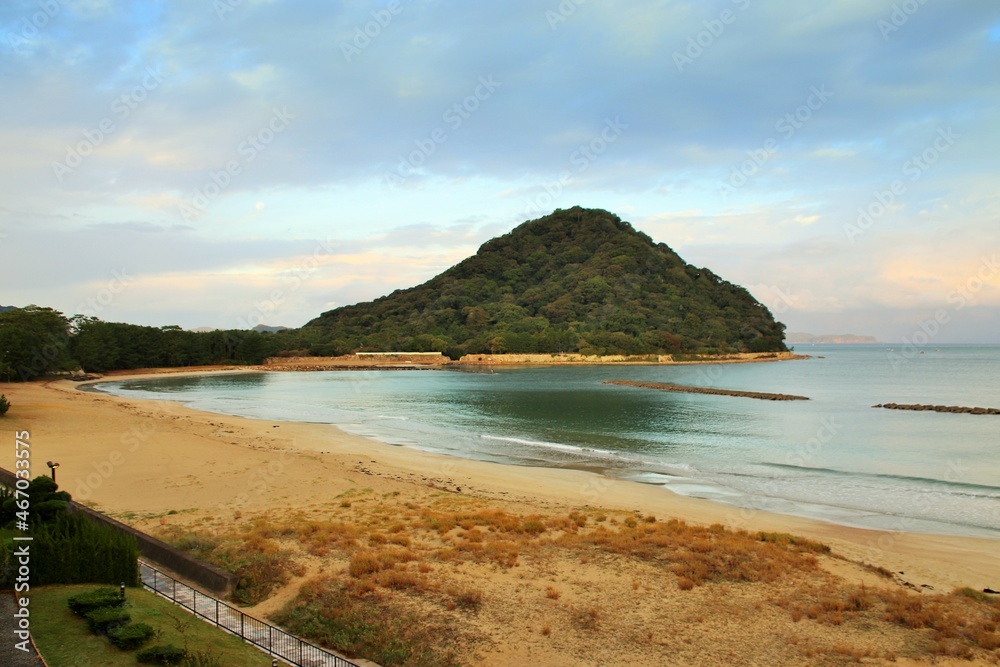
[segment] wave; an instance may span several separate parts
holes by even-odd
[[[769,467],[856,478],[883,479],[907,482],[924,485],[952,487],[985,492],[987,497],[1000,498],[1000,487],[996,486],[913,476],[884,473],[874,473],[854,472],[822,467],[798,466],[799,465],[763,462],[759,465]],[[955,495],[967,495],[979,497],[984,497],[982,493],[959,493]]]
[[[577,453],[589,453],[615,457],[619,457],[621,453],[608,450],[597,449],[544,441],[539,441],[513,437],[481,434],[480,438],[488,440],[508,442],[521,445],[559,450],[564,451],[571,451]]]
[[[694,471],[693,467],[685,463],[670,463],[654,457],[638,455],[633,453],[544,441],[534,440],[509,436],[500,436],[481,434],[479,438],[494,441],[507,442],[524,446],[568,452],[588,457],[605,460],[625,461],[629,463],[642,465],[643,469],[660,468],[683,471]]]

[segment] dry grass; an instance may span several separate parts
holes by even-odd
[[[823,587],[805,586],[799,588],[794,601],[780,600],[778,605],[789,609],[792,621],[797,623],[804,617],[821,624],[836,626],[848,624],[873,626],[881,621],[917,632],[914,638],[922,647],[923,652],[933,655],[970,659],[979,653],[1000,650],[1000,603],[983,594],[962,588],[950,594],[934,595],[915,593],[902,589],[869,589],[864,586],[828,585]]]
[[[693,526],[674,519],[665,522],[644,520],[641,524],[633,516],[626,516],[621,529],[608,528],[602,525],[590,531],[563,535],[558,542],[563,546],[593,545],[604,552],[669,563],[683,590],[710,582],[732,581],[739,582],[772,582],[791,572],[815,570],[816,566],[815,554],[828,552],[829,548],[811,541],[775,533],[748,533],[744,531],[730,531],[719,525],[707,527]]]
[[[303,570],[296,561],[293,550],[284,546],[274,539],[276,533],[264,523],[257,520],[239,531],[218,535],[203,531],[188,531],[172,528],[161,533],[161,537],[176,547],[236,574],[238,578],[233,600],[250,606],[267,598],[294,574],[301,574]]]
[[[220,533],[178,531],[173,542],[224,567],[233,567],[235,554],[269,554],[270,570],[259,573],[255,595],[271,590],[294,571],[296,549],[304,557],[319,557],[328,565],[322,577],[303,586],[298,596],[278,617],[313,640],[388,665],[446,665],[473,658],[491,628],[502,630],[508,622],[499,610],[512,607],[546,638],[557,634],[559,642],[582,642],[599,631],[603,641],[619,632],[655,652],[673,640],[661,626],[655,634],[642,626],[623,630],[623,612],[609,609],[656,603],[655,597],[672,595],[712,614],[692,613],[683,626],[711,626],[719,619],[754,618],[767,612],[787,620],[787,626],[828,640],[802,641],[794,650],[808,663],[841,664],[897,655],[969,657],[1000,649],[1000,608],[990,597],[968,590],[937,596],[846,584],[821,573],[817,558],[830,552],[824,545],[785,534],[727,530],[719,525],[704,527],[632,513],[593,512],[583,509],[561,514],[518,514],[472,499],[441,495],[418,501],[353,492],[349,514],[336,505],[327,509],[333,516],[293,516],[277,521],[254,517]],[[370,619],[389,619],[388,613],[420,626],[412,629],[399,624],[372,629]],[[546,569],[553,562],[577,563],[558,577]],[[537,583],[519,593],[521,582],[560,581],[559,587],[544,584],[544,598]],[[876,650],[856,638],[887,635]],[[457,632],[464,637],[462,655],[449,653]],[[748,595],[758,600],[744,609],[732,601]],[[620,592],[598,593],[611,585],[620,571]],[[592,573],[588,581],[573,578],[576,568]],[[499,581],[488,585],[480,578],[497,575]]]
[[[417,615],[389,598],[375,594],[358,598],[334,578],[319,578],[309,583],[292,603],[276,616],[275,620],[291,630],[327,645],[336,647],[352,656],[364,656],[388,667],[399,665],[411,667],[450,667],[460,664],[449,646],[459,644],[460,636],[449,623],[428,614]]]

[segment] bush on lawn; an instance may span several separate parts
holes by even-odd
[[[112,607],[119,607],[123,605],[124,601],[119,591],[113,588],[99,588],[70,597],[67,603],[70,609],[75,613],[81,616],[98,609]]]
[[[155,631],[150,625],[143,623],[135,623],[109,629],[108,634],[109,641],[120,649],[127,651],[138,649],[155,635]]]
[[[183,648],[176,647],[169,645],[158,645],[139,651],[136,656],[139,663],[161,665],[178,665],[187,657],[187,651]]]
[[[98,635],[107,634],[113,629],[128,624],[131,619],[127,611],[123,609],[115,607],[106,607],[104,608],[96,609],[89,612],[85,615],[91,632]]]

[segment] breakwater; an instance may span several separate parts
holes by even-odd
[[[928,411],[971,414],[978,415],[1000,415],[1000,409],[994,408],[971,407],[963,406],[950,406],[938,405],[885,403],[873,405],[872,408],[880,408],[897,410]]]
[[[691,386],[668,383],[645,382],[625,380],[607,380],[604,384],[644,388],[683,393],[690,393],[720,395],[751,398],[761,400],[781,401],[804,400],[809,400],[809,397],[793,395],[713,388],[709,387]]]

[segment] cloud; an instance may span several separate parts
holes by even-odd
[[[201,0],[65,3],[39,27],[31,24],[38,3],[24,0],[0,6],[0,82],[12,103],[0,108],[0,188],[0,256],[20,278],[15,296],[50,303],[125,266],[152,280],[133,292],[159,295],[119,309],[119,317],[152,319],[158,302],[181,323],[196,325],[237,297],[235,267],[274,267],[308,254],[315,243],[337,238],[345,256],[393,262],[392,278],[373,272],[331,274],[295,306],[302,310],[371,297],[403,280],[419,281],[528,217],[577,204],[606,208],[728,278],[756,285],[797,286],[803,312],[845,313],[857,308],[905,309],[933,301],[980,251],[995,245],[999,89],[994,80],[1000,7],[991,0],[969,0],[961,10],[926,2],[899,24],[891,2],[735,2],[582,3],[552,19],[560,4],[402,2],[398,13],[363,3],[234,2],[222,16]],[[898,180],[906,186],[852,243],[844,229]],[[959,138],[924,168],[912,169],[949,127]],[[205,294],[158,299],[172,277],[181,285],[206,284]],[[200,196],[207,202],[191,216],[183,213]],[[386,182],[402,166],[407,174],[400,184]],[[277,113],[288,119],[280,131],[272,124]],[[608,123],[623,126],[611,141]],[[692,61],[677,67],[678,52]]]

